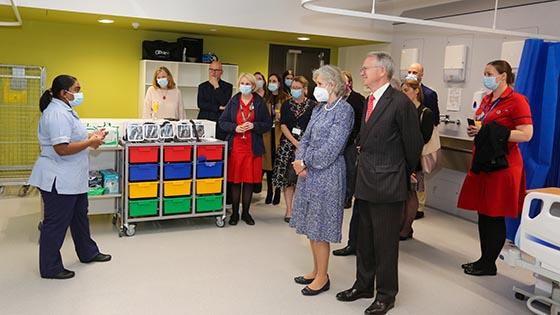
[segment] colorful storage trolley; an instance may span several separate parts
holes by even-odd
[[[167,219],[209,216],[215,216],[217,227],[223,227],[225,223],[225,191],[227,168],[227,142],[208,139],[204,139],[200,142],[129,143],[124,144],[123,178],[125,182],[123,186],[123,201],[121,232],[128,236],[135,235],[135,222],[154,221]]]

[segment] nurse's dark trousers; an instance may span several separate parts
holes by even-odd
[[[87,193],[72,195],[66,195],[58,194],[54,184],[51,192],[40,190],[44,205],[44,218],[41,229],[40,238],[40,251],[39,255],[40,273],[42,277],[51,277],[63,271],[64,267],[62,261],[60,252],[68,227],[70,227],[72,236],[74,243],[76,252],[80,261],[85,262],[92,260],[99,252],[97,245],[91,238],[87,213],[88,211],[88,200]]]

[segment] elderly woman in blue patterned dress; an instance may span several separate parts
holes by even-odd
[[[316,295],[329,289],[330,281],[327,274],[331,242],[339,243],[341,239],[341,230],[343,215],[346,184],[345,173],[345,163],[343,155],[347,140],[354,122],[354,113],[352,107],[345,101],[344,97],[346,90],[344,76],[338,67],[327,65],[314,71],[313,78],[316,84],[314,96],[321,104],[315,107],[305,133],[300,142],[298,151],[293,166],[299,176],[295,194],[292,217],[289,225],[296,229],[297,234],[305,234],[310,241],[313,258],[313,271],[305,275],[294,278],[295,282],[301,284],[308,284],[301,292],[305,295]]]

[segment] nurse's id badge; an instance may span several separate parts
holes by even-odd
[[[293,128],[292,129],[292,134],[295,135],[299,135],[297,136],[301,135],[301,129],[296,127],[295,127]]]

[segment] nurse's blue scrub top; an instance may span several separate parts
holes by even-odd
[[[62,156],[58,155],[54,149],[54,145],[87,140],[88,133],[84,125],[80,122],[79,117],[73,109],[61,100],[53,98],[50,104],[43,112],[40,119],[38,129],[38,139],[41,146],[41,153],[34,165],[29,182],[33,186],[40,188],[41,190],[51,192],[53,184],[56,178],[56,189],[58,193],[66,195],[88,193],[89,164],[88,159],[89,147],[75,154]]]

